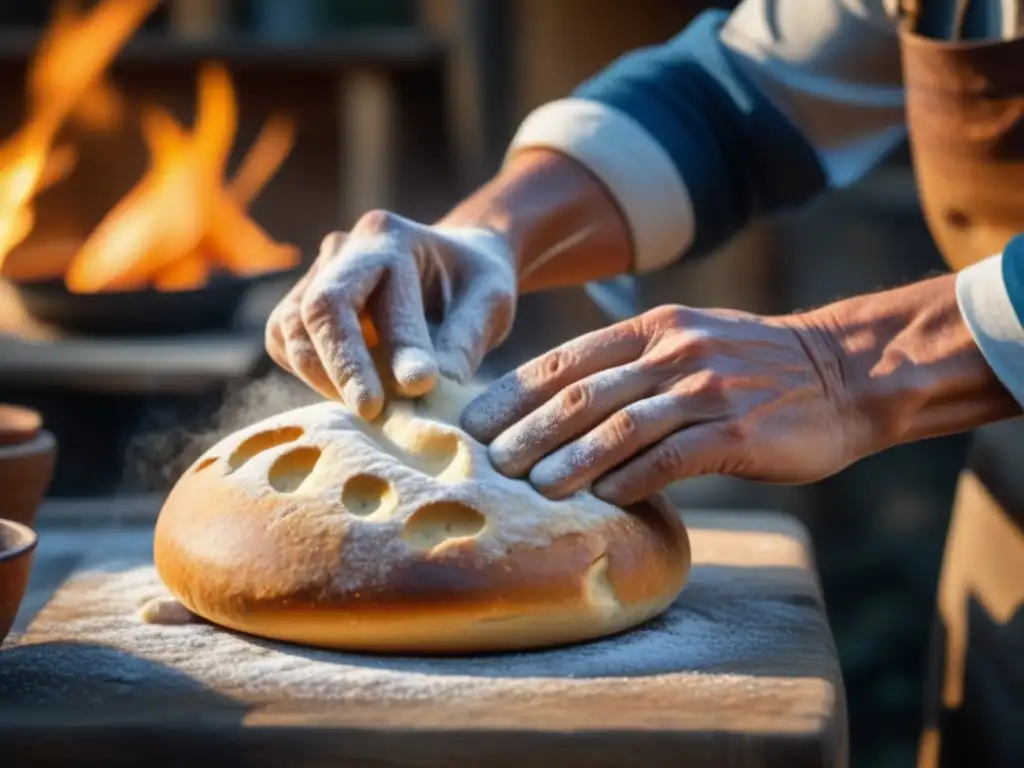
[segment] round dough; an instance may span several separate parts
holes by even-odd
[[[489,463],[486,450],[455,425],[469,393],[447,381],[419,401],[392,401],[381,418],[368,424],[338,403],[326,402],[287,412],[235,433],[215,445],[186,472],[168,497],[155,528],[154,563],[167,588],[188,610],[214,623],[253,635],[300,644],[378,653],[442,653],[516,650],[576,642],[614,633],[644,622],[666,609],[683,587],[690,565],[689,541],[681,520],[663,496],[623,511],[584,492],[556,503],[539,495],[527,482],[502,477]]]

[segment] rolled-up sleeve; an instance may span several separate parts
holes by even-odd
[[[623,213],[633,237],[635,272],[651,272],[685,255],[712,252],[755,217],[799,206],[829,186],[849,184],[872,166],[905,135],[897,40],[893,23],[879,0],[745,0],[732,14],[719,10],[706,11],[668,43],[631,52],[579,87],[571,97],[542,106],[527,117],[512,141],[509,156],[524,148],[543,147],[562,152],[582,163],[603,183]]]
[[[1024,405],[1024,234],[1009,242],[1003,252],[961,270],[957,275],[956,289],[959,309],[974,339],[992,370],[1020,404]]]

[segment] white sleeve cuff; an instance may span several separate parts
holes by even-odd
[[[1002,253],[988,258],[960,271],[956,279],[956,290],[959,309],[974,339],[992,370],[1017,401],[1024,405],[1024,330],[1009,297],[1002,274]]]
[[[643,127],[627,114],[598,102],[571,98],[545,104],[527,116],[511,142],[507,157],[522,149],[542,147],[562,152],[584,165],[605,185],[623,213],[631,232],[634,250],[634,271],[641,273],[655,271],[678,259],[692,245],[695,231],[694,212],[689,192],[668,153]]]

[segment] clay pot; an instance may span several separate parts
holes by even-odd
[[[41,417],[35,411],[22,407],[0,404],[0,518],[10,520],[30,526],[34,526],[37,510],[51,482],[56,459],[57,442],[54,436],[42,427]]]
[[[27,526],[0,518],[0,645],[4,641],[13,624],[27,587],[29,575],[37,542],[37,535]]]

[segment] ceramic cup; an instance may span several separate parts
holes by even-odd
[[[0,404],[0,518],[34,527],[37,510],[51,482],[57,454],[57,442],[53,434],[42,428],[42,421],[38,413],[28,408]]]
[[[13,624],[26,590],[37,541],[37,534],[26,525],[6,520],[0,519],[0,644],[2,644]]]

